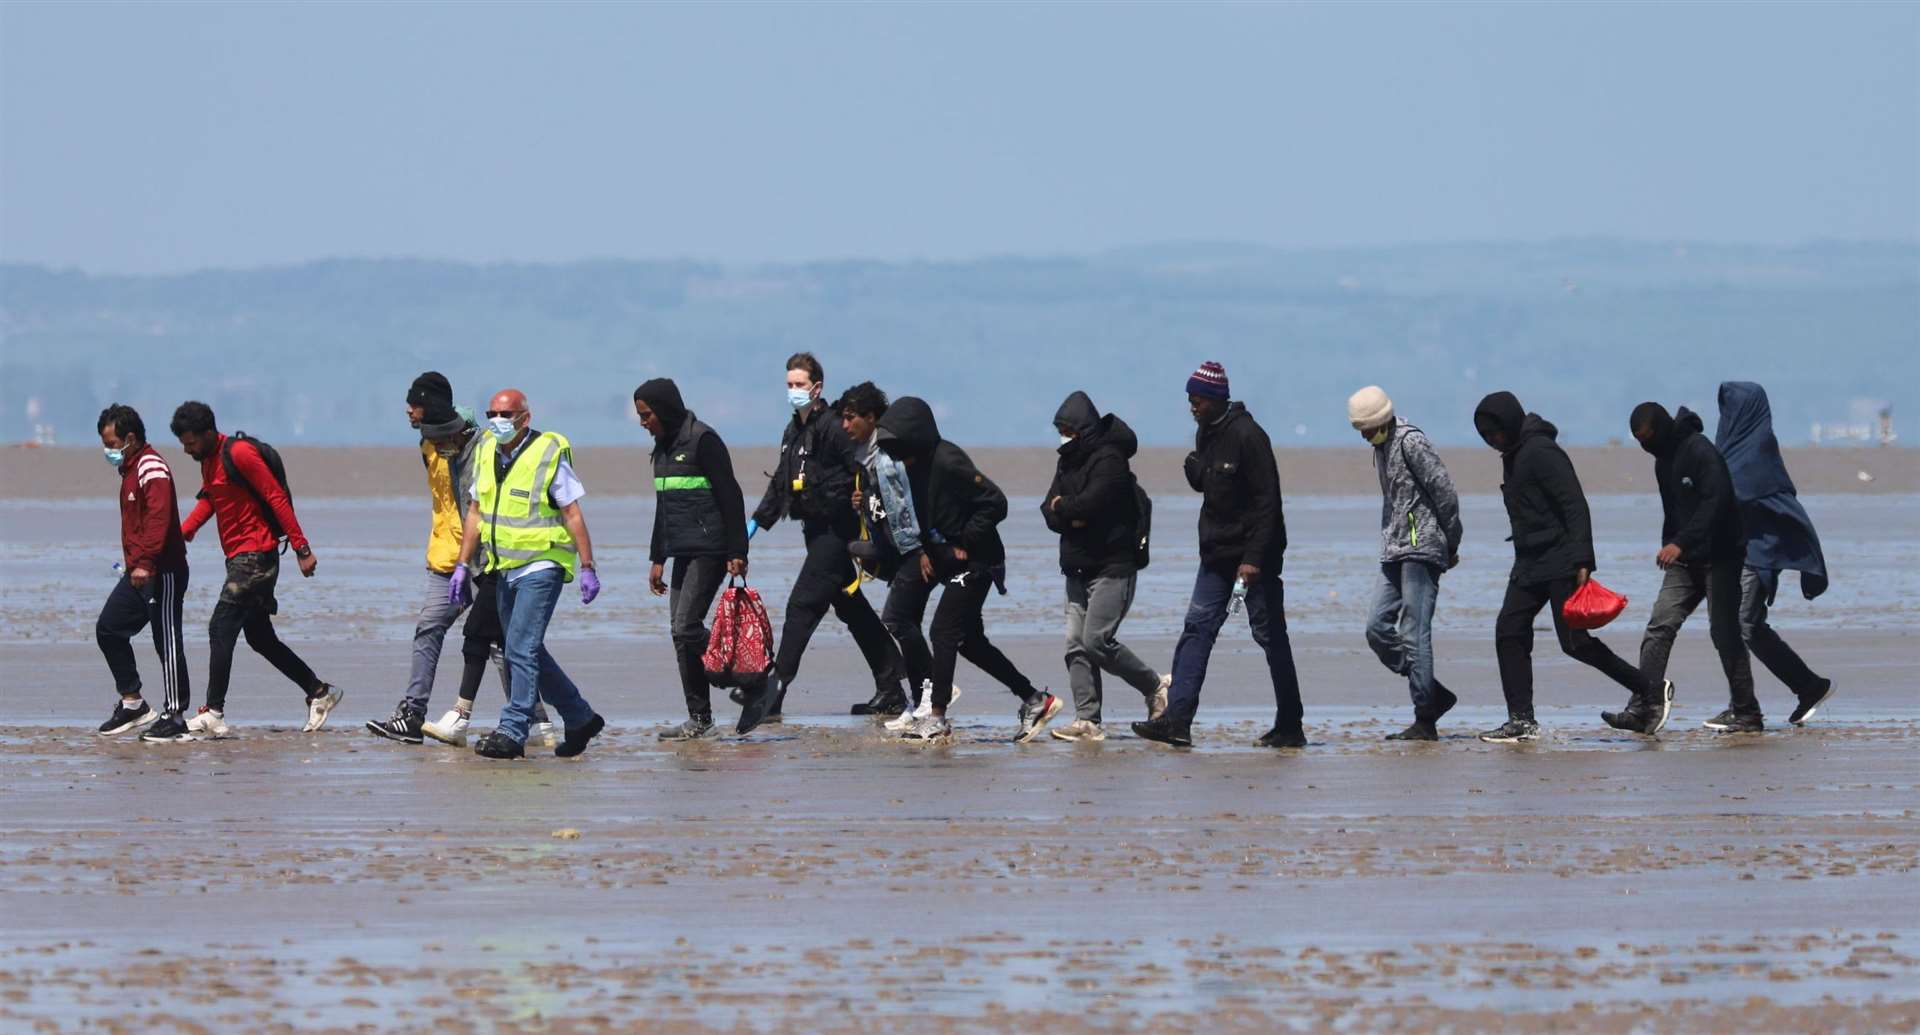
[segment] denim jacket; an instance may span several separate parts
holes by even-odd
[[[922,538],[912,502],[911,491],[904,464],[880,451],[875,439],[870,438],[863,458],[868,480],[873,489],[865,494],[869,523],[884,520],[895,548],[902,558],[921,548]]]

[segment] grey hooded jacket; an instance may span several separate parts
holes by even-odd
[[[1375,447],[1374,462],[1382,493],[1382,564],[1415,559],[1447,570],[1456,563],[1463,534],[1458,497],[1446,468],[1423,431],[1398,417],[1386,443]]]

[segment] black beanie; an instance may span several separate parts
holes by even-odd
[[[427,371],[415,378],[407,392],[406,401],[408,405],[427,407],[437,400],[450,409],[453,404],[453,394],[449,380],[442,374],[436,371]]]

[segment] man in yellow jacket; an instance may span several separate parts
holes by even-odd
[[[495,730],[475,744],[475,753],[490,758],[522,758],[536,699],[544,697],[565,723],[565,736],[554,752],[559,757],[577,756],[606,725],[544,647],[545,634],[562,586],[579,578],[582,604],[590,604],[601,590],[580,500],[586,492],[572,469],[570,442],[562,435],[532,429],[529,403],[521,391],[509,388],[494,395],[487,408],[487,434],[476,451],[459,559],[449,581],[449,600],[465,599],[478,557],[481,572],[498,574],[496,593],[510,676],[510,700]]]

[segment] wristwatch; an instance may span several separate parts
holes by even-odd
[[[296,549],[294,552],[297,558],[304,559],[312,555],[312,551],[310,546],[303,546]]]

